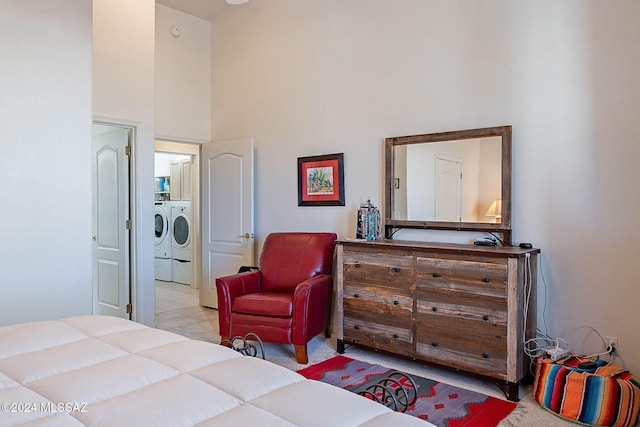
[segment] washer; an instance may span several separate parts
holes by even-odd
[[[191,209],[190,202],[173,202],[171,209],[171,233],[173,281],[176,282],[190,285],[192,282],[192,238],[191,215]]]
[[[169,202],[155,202],[155,241],[154,252],[155,258],[154,262],[155,272],[155,279],[165,281],[173,281],[172,251],[172,242],[170,229],[171,217],[171,207]]]
[[[174,202],[171,208],[171,226],[172,258],[187,261],[192,261],[192,245],[191,210],[190,203]]]

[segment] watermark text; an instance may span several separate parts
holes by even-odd
[[[0,412],[5,413],[24,413],[31,412],[54,413],[87,413],[87,402],[56,402],[58,403],[50,402],[2,402],[0,405]]]

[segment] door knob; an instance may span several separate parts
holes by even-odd
[[[247,239],[253,238],[254,237],[253,233],[245,233],[244,235],[240,235],[239,237]]]
[[[97,239],[96,235],[93,235],[92,237],[92,241],[96,241]]]

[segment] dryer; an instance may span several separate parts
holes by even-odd
[[[172,202],[171,213],[171,233],[172,255],[173,281],[190,285],[192,282],[192,256],[193,258],[192,237],[191,209],[190,202]]]
[[[172,244],[170,227],[171,221],[171,208],[169,202],[155,202],[155,244],[154,249],[155,261],[154,265],[155,269],[155,279],[166,281],[173,281],[172,252]]]

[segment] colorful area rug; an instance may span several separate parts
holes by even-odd
[[[410,375],[417,388],[417,401],[405,412],[440,427],[494,427],[517,407],[517,403],[503,400],[414,375]],[[394,370],[382,366],[356,360],[343,356],[337,356],[318,364],[313,365],[298,372],[307,378],[322,381],[348,390],[357,393],[374,384]]]

